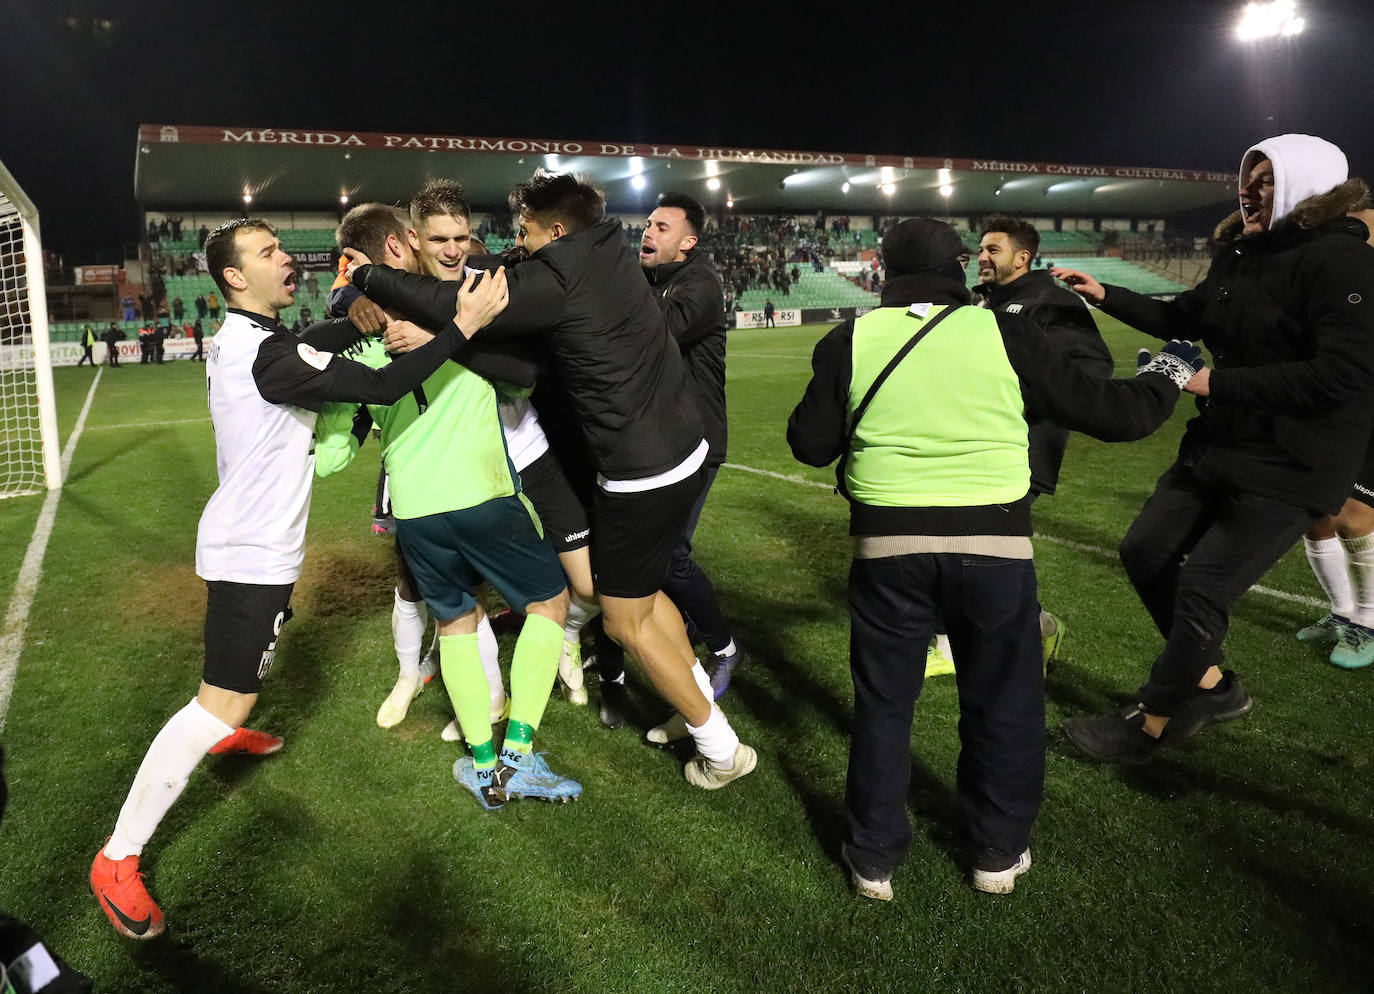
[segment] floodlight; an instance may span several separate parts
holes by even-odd
[[[888,196],[894,195],[896,191],[896,187],[894,183],[884,183],[880,188],[883,193]]]
[[[947,198],[951,196],[953,192],[953,186],[947,183],[943,183],[939,188],[939,192],[942,196]]]
[[[341,193],[339,199],[340,205],[347,205],[349,201],[349,196],[345,193]]]
[[[1281,36],[1289,38],[1300,33],[1305,27],[1305,20],[1299,16],[1294,0],[1272,0],[1272,2],[1247,2],[1236,28],[1236,34],[1239,39],[1249,41]]]
[[[251,193],[245,191],[242,198],[244,205],[251,204],[253,199]]]
[[[546,168],[551,171],[557,171],[559,168],[559,159],[557,155],[551,153],[545,155],[544,160]]]
[[[630,182],[635,190],[643,190],[646,185],[646,181],[642,175],[635,175]]]
[[[943,186],[949,184],[952,177],[950,168],[940,168],[937,173],[939,183]]]
[[[721,186],[720,180],[713,176],[707,180],[707,188],[712,191],[718,191]]]
[[[733,201],[732,197],[728,197],[726,204],[727,208],[732,209],[734,205],[734,201]]]
[[[841,191],[843,194],[847,194],[850,189],[850,183],[846,182],[842,184]]]
[[[711,177],[715,177],[719,175],[719,170],[718,163],[715,159],[710,159],[705,161],[705,164],[707,175]]]

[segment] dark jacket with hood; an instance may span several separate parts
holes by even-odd
[[[1168,302],[1154,300],[1121,287],[1109,286],[1100,309],[1138,329],[1164,339],[1185,338],[1205,343],[1214,360],[1208,397],[1197,399],[1198,416],[1189,422],[1178,456],[1203,481],[1258,494],[1321,513],[1335,513],[1351,491],[1374,421],[1374,258],[1364,223],[1345,215],[1369,195],[1362,181],[1352,180],[1300,202],[1262,233],[1241,237],[1242,218],[1239,211],[1218,227],[1216,255],[1201,284]]]
[[[548,243],[509,272],[509,306],[474,337],[473,342],[544,332],[587,438],[597,470],[610,480],[632,480],[658,475],[685,461],[703,441],[702,423],[687,382],[684,361],[667,329],[662,313],[618,219],[611,218]],[[373,265],[357,268],[352,282],[376,303],[402,311],[423,326],[443,327],[452,321],[460,285]]]
[[[727,424],[725,386],[725,366],[727,323],[724,312],[724,293],[722,281],[709,257],[701,249],[692,249],[683,262],[666,263],[644,271],[659,301],[669,331],[677,343],[684,361],[710,449],[707,463],[718,465],[725,460],[727,446]]]
[[[1172,414],[1180,389],[1166,376],[1152,372],[1126,381],[1090,376],[1051,342],[1039,327],[1016,314],[970,312],[995,321],[1003,349],[1020,385],[1018,413],[1029,419],[1044,418],[1107,441],[1137,440],[1156,430]],[[825,466],[850,450],[854,319],[836,326],[816,345],[812,359],[813,376],[788,422],[787,439],[795,458],[808,465]],[[851,536],[914,535],[945,536],[986,535],[1031,536],[1030,499],[1023,498],[1010,505],[923,507],[874,506],[851,500]],[[962,282],[940,272],[890,277],[881,290],[881,308],[904,308],[918,302],[949,306],[969,304],[969,292]],[[967,430],[951,444],[978,447],[978,426],[972,418]],[[919,344],[902,362],[920,362],[923,354]],[[944,381],[957,383],[957,371]],[[901,398],[888,396],[890,402],[901,403]],[[913,426],[914,437],[922,426]]]

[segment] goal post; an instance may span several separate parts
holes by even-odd
[[[0,498],[30,494],[62,486],[60,452],[53,384],[46,293],[38,211],[6,167],[0,162]]]

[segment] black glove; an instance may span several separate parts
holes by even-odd
[[[1147,349],[1141,349],[1138,354],[1136,375],[1147,373],[1160,373],[1168,377],[1181,391],[1205,363],[1202,358],[1200,347],[1189,341],[1172,340],[1158,353],[1152,357]]]

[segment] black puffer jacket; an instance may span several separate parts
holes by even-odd
[[[685,365],[618,219],[610,218],[584,230],[554,240],[508,271],[510,299],[506,310],[474,337],[474,341],[544,332],[584,430],[598,472],[613,480],[643,479],[664,472],[687,459],[703,440],[701,420],[686,381]],[[382,307],[394,307],[424,326],[442,327],[453,319],[458,284],[375,266],[363,266],[354,273],[353,282]]]
[[[1198,286],[1167,303],[1156,300],[1110,285],[1100,309],[1144,332],[1163,338],[1187,338],[1204,342],[1214,357],[1209,397],[1198,399],[1199,416],[1190,421],[1178,455],[1200,478],[1323,513],[1335,513],[1351,490],[1374,423],[1374,255],[1364,223],[1344,216],[1363,184],[1353,181],[1303,203],[1270,231],[1242,238],[1227,229],[1207,276]]]
[[[687,369],[710,449],[708,461],[717,465],[725,460],[727,445],[727,424],[725,386],[725,366],[727,323],[724,313],[724,294],[722,281],[709,257],[701,250],[693,250],[683,262],[663,264],[644,271],[654,292],[658,296],[669,331],[677,342]]]

